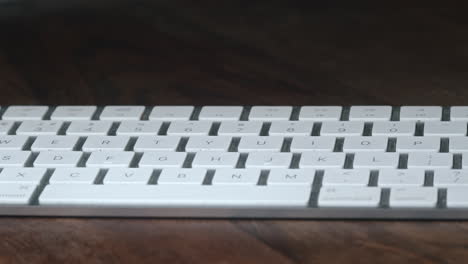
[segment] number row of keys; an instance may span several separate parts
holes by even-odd
[[[213,121],[172,121],[165,132],[168,135],[208,135],[212,132],[221,135],[239,136],[246,135],[260,135],[264,129],[267,135],[312,135],[315,123],[311,121],[272,121],[267,128],[262,121],[225,121],[221,122],[217,131],[212,131],[215,127]],[[51,121],[47,120],[35,121],[22,121],[16,129],[16,121],[0,121],[0,134],[34,135],[55,135],[63,132],[68,135],[108,135],[113,128],[114,122],[110,121],[73,121],[66,125],[63,121]],[[365,131],[365,123],[361,121],[323,121],[318,128],[317,134],[333,136],[356,136],[363,135]],[[426,121],[424,127],[420,129],[420,134],[438,136],[467,136],[467,122],[461,121]],[[116,123],[115,134],[120,135],[153,135],[162,134],[163,121],[134,121],[129,120]],[[381,122],[375,121],[369,129],[368,133],[373,135],[402,136],[416,135],[416,123],[412,121]]]
[[[96,116],[102,120],[140,120],[145,112],[146,107],[142,106],[106,106],[101,113],[97,113],[98,108],[95,106],[57,106],[50,115],[51,120],[88,120],[92,119]],[[195,108],[192,106],[157,106],[152,108],[148,116],[149,120],[192,120]],[[386,121],[391,120],[392,114],[392,106],[351,106],[348,120],[363,120],[370,121],[381,120]],[[319,121],[328,120],[341,120],[343,109],[341,106],[304,106],[300,108],[298,120],[315,120]],[[244,112],[244,107],[238,106],[204,106],[201,110],[197,117],[200,120],[239,120]],[[290,106],[255,106],[250,109],[248,117],[249,120],[290,120],[294,108]],[[441,106],[402,106],[399,112],[399,120],[441,120],[443,111]],[[45,106],[10,106],[5,111],[2,117],[3,120],[42,120],[48,112],[49,107]],[[455,106],[450,108],[450,116],[451,120],[468,120],[468,107],[462,106]]]

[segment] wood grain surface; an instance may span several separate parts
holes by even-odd
[[[0,104],[146,104],[233,104],[321,105],[326,104],[375,104],[468,105],[468,17],[464,8],[443,8],[347,7],[327,1],[322,3],[287,1],[141,1],[98,1],[93,5],[84,0],[77,8],[54,1],[37,1],[18,15],[0,19]],[[206,220],[20,218],[0,218],[0,263],[468,263],[468,222],[306,221]]]

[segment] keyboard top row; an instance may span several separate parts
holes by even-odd
[[[349,107],[333,106],[304,106],[300,107],[284,106],[254,106],[250,107],[234,106],[206,106],[202,107],[186,106],[157,106],[153,107],[137,106],[107,106],[103,107],[91,106],[59,106],[55,107],[43,106],[16,106],[2,107],[0,111],[2,120],[113,120],[117,121],[124,120],[160,120],[164,121],[185,120],[210,120],[214,121],[233,120],[258,120],[262,121],[285,120],[340,121],[354,120],[369,121],[397,121],[401,120],[422,121],[447,121],[451,120],[468,121],[468,106],[454,106],[450,107],[432,106],[409,106],[395,107],[383,106],[353,106]]]

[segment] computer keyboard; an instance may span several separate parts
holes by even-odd
[[[468,219],[468,106],[441,107],[437,106],[350,106],[304,106],[300,107],[282,106],[156,106],[152,107],[136,106],[8,106],[0,109],[0,215],[106,217],[279,218],[356,219]]]

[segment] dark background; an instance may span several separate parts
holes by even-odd
[[[267,104],[290,105],[410,104],[423,105],[466,105],[468,98],[468,24],[467,7],[431,8],[359,7],[328,1],[286,1],[87,1],[23,1],[4,4],[0,9],[0,104],[148,104],[222,104],[245,105]],[[71,263],[75,262],[98,263],[115,262],[130,263],[298,263],[464,263],[468,258],[468,222],[297,221],[169,220],[2,218],[0,222],[0,262],[11,263]]]

